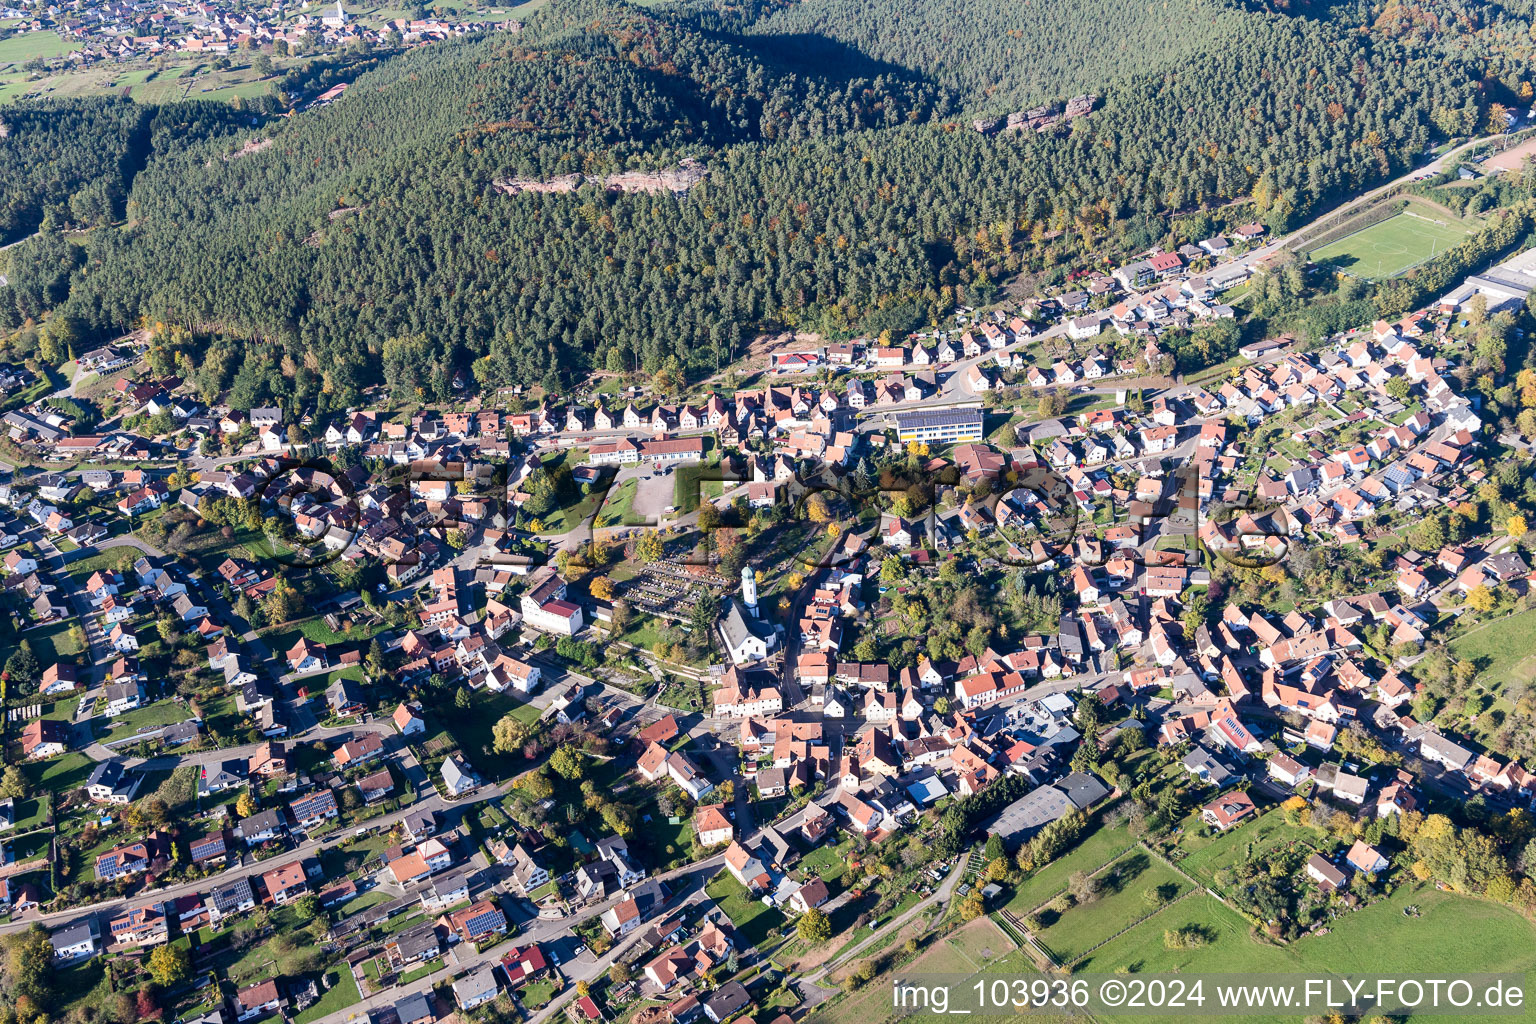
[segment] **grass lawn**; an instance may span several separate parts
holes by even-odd
[[[300,622],[297,627],[302,634],[313,642],[329,644],[343,644],[369,640],[384,629],[384,624],[370,616],[359,616],[352,618],[353,624],[350,631],[340,632],[333,630],[327,625],[322,617],[316,617]]]
[[[45,667],[63,658],[69,658],[82,652],[83,647],[70,636],[70,630],[77,622],[74,617],[27,629],[20,633],[8,632],[0,643],[0,665],[18,648],[22,639],[28,643],[41,666]]]
[[[235,694],[231,692],[223,692],[201,701],[205,727],[210,731],[228,737],[247,724],[247,717],[239,712],[235,700]]]
[[[520,703],[513,698],[507,697],[507,703],[511,705],[510,709],[503,714],[510,714],[517,720],[531,726],[538,722],[542,713],[541,709],[530,703]]]
[[[492,731],[496,721],[509,714],[531,727],[538,721],[540,711],[536,706],[523,703],[506,693],[481,692],[473,695],[473,704],[469,711],[457,714],[445,724],[450,732],[476,767],[488,778],[499,778],[509,774],[522,764],[494,751]]]
[[[665,685],[655,698],[657,703],[668,708],[684,711],[700,711],[704,708],[709,688],[707,684],[703,685],[704,695],[700,695],[701,685],[698,681],[674,678],[672,682]]]
[[[525,1009],[532,1011],[547,1005],[559,991],[556,982],[547,980],[542,980],[527,984],[519,991],[519,997]]]
[[[1190,885],[1172,869],[1143,850],[1137,849],[1121,858],[1102,876],[1107,890],[1095,901],[1066,910],[1038,934],[1044,944],[1064,962],[1070,962],[1136,920],[1154,911],[1156,907],[1143,896],[1147,890],[1156,887],[1175,886],[1179,895],[1189,890]],[[1049,920],[1050,910],[1043,913]]]
[[[11,837],[4,840],[5,853],[16,863],[25,863],[46,858],[52,837],[52,832],[46,831],[34,831],[29,834],[17,837]]]
[[[188,720],[192,715],[187,703],[168,699],[164,699],[125,713],[109,720],[113,725],[107,739],[119,740],[132,736],[147,728],[159,728]]]
[[[88,1006],[103,1012],[112,1005],[114,995],[111,983],[108,979],[102,958],[98,957],[79,965],[56,970],[53,977],[54,991],[68,995],[68,1000],[57,1007],[57,1012],[64,1013]]]
[[[736,930],[750,945],[761,945],[771,933],[777,932],[784,922],[784,916],[777,909],[766,906],[750,896],[744,887],[726,872],[722,871],[706,887],[706,893],[714,899],[721,909],[730,919]]]
[[[1019,915],[1027,913],[1044,903],[1066,888],[1069,877],[1077,871],[1092,872],[1135,845],[1125,828],[1098,828],[1071,851],[1039,869],[1021,882],[1005,908]]]
[[[295,1024],[305,1024],[349,1007],[360,1001],[361,997],[354,977],[351,971],[343,966],[336,966],[326,970],[323,980],[331,984],[331,988],[323,993],[317,1002],[294,1018]]]
[[[1319,264],[1329,264],[1363,278],[1372,279],[1393,277],[1466,239],[1471,230],[1467,226],[1438,223],[1409,213],[1401,213],[1312,251],[1309,257]]]
[[[1536,678],[1536,653],[1532,652],[1529,639],[1536,626],[1536,609],[1503,618],[1474,629],[1450,643],[1450,651],[1457,659],[1473,661],[1479,669],[1477,681],[1488,690],[1496,691],[1510,683],[1527,683]]]
[[[68,563],[66,571],[71,578],[81,580],[88,579],[93,573],[103,570],[115,570],[124,558],[123,549],[108,549]],[[139,555],[139,551],[133,550],[133,555]]]
[[[507,824],[509,820],[504,813],[496,807],[494,803],[485,803],[480,806],[479,815],[480,828],[490,829]]]
[[[539,532],[546,535],[564,534],[574,529],[597,511],[604,498],[604,490],[600,486],[587,495],[578,495],[579,500],[550,512],[539,521],[542,528]]]
[[[321,854],[321,862],[327,878],[339,878],[357,871],[372,858],[378,857],[389,844],[387,835],[370,835],[360,840],[327,848]],[[380,890],[374,889],[344,905],[346,915],[353,915],[369,907],[388,900],[373,900],[374,895],[387,895]]]
[[[353,899],[342,905],[347,915],[353,915],[390,901],[391,897],[388,893],[381,890],[375,889]]]
[[[1275,809],[1238,828],[1213,838],[1200,839],[1187,832],[1182,845],[1189,854],[1178,864],[1186,873],[1215,888],[1215,872],[1246,861],[1263,860],[1268,852],[1280,847],[1298,843],[1313,850],[1322,851],[1332,847],[1333,843],[1316,830],[1303,826],[1293,825],[1286,821],[1283,812]]]
[[[865,941],[883,925],[900,916],[923,898],[918,892],[910,891],[902,896],[883,918],[870,921],[866,926],[855,928],[855,923],[860,915],[871,905],[867,897],[862,900],[849,900],[829,914],[835,939],[843,939],[831,956],[835,960]],[[889,928],[881,937],[860,950],[860,957],[869,957],[890,947],[904,931],[899,928]],[[787,947],[798,943],[798,938],[792,938]]]
[[[638,515],[632,510],[639,481],[631,479],[608,491],[594,524],[598,528],[626,525],[643,525],[648,521],[646,517]]]
[[[848,869],[848,858],[852,848],[851,840],[840,844],[820,846],[804,856],[796,866],[808,878],[813,873],[827,883],[840,882]]]
[[[661,812],[654,799],[641,804],[642,823],[638,832],[639,844],[653,862],[677,867],[688,858],[689,839],[692,829],[690,815],[680,815],[678,823],[674,824]],[[643,815],[650,815],[650,821],[644,821]],[[613,763],[624,765],[622,761]]]
[[[634,612],[625,624],[625,631],[617,638],[624,642],[649,651],[662,639],[661,630],[667,625],[663,621],[642,612]]]
[[[237,96],[243,98],[255,98],[272,92],[275,86],[272,82],[257,80],[203,88],[198,98],[212,100],[227,100]]]
[[[251,984],[270,976],[276,966],[274,959],[264,944],[257,943],[242,950],[238,955],[224,954],[233,957],[224,964],[223,972],[229,980],[238,987]]]
[[[360,683],[364,682],[364,672],[361,666],[353,665],[331,671],[323,678],[323,685],[311,689],[321,691],[328,690],[330,686],[339,680],[344,679]]]
[[[439,960],[415,967],[398,978],[396,984],[404,985],[423,978],[444,966]]]
[[[398,933],[425,922],[427,917],[423,914],[400,914],[390,919],[380,926],[380,931],[386,935]]]
[[[272,651],[279,655],[293,647],[303,637],[313,642],[339,646],[354,645],[361,647],[382,629],[382,625],[367,617],[356,618],[350,632],[338,632],[327,626],[322,617],[317,616],[286,625],[280,629],[261,633],[262,639]]]
[[[67,722],[73,721],[80,701],[80,697],[72,696],[67,696],[51,704],[42,705],[43,711],[41,718],[49,720]]]
[[[674,496],[673,503],[682,515],[697,510],[701,494],[708,496],[715,496],[723,492],[723,487],[718,484],[712,488],[706,486],[704,476],[719,476],[722,471],[717,458],[709,462],[679,466],[674,471]]]
[[[15,815],[14,825],[5,833],[9,836],[19,835],[29,831],[43,827],[46,823],[47,807],[46,801],[34,798],[17,800],[14,807]]]
[[[20,96],[78,97],[107,94],[125,95],[141,103],[168,103],[189,97],[227,99],[233,95],[252,96],[269,91],[275,83],[271,77],[264,79],[249,62],[239,62],[218,71],[207,62],[194,60],[160,69],[143,62],[129,65],[101,65],[89,68],[74,68],[42,76],[35,82],[20,74],[0,79],[0,102]],[[7,70],[7,63],[14,58],[2,48],[24,44],[38,49],[79,49],[78,45],[69,45],[52,33],[36,33],[0,42],[0,70]],[[86,373],[82,376],[83,394],[93,398],[103,378]],[[302,65],[312,58],[278,58],[275,63],[278,74]],[[8,69],[14,73],[18,67],[13,64]]]
[[[44,761],[27,763],[24,770],[35,791],[48,790],[63,792],[83,785],[94,769],[95,762],[84,753],[73,751]]]
[[[260,559],[267,556],[265,535],[259,530],[252,530],[242,526],[235,528],[232,538],[224,538],[220,529],[212,527],[194,537],[190,556],[197,564],[203,576],[209,579],[217,579],[217,567],[227,558],[248,559],[254,557]]]
[[[991,427],[987,432],[987,441],[1011,447],[1015,442],[1014,428],[1026,421],[1028,417],[1022,413],[1005,416],[999,415],[992,418],[996,420],[996,425]]]
[[[1187,379],[1194,383],[1206,384],[1207,382],[1228,378],[1234,369],[1247,363],[1246,357],[1235,356],[1222,362],[1203,369],[1195,373],[1188,375]],[[1224,292],[1222,302],[1230,305],[1228,294]]]

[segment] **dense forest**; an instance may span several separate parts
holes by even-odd
[[[1261,218],[1278,230],[1414,163],[1433,138],[1482,129],[1493,101],[1530,93],[1519,74],[1531,43],[1519,17],[1493,5],[1441,11],[1443,23],[1362,8],[1322,16],[1175,0],[1153,14],[1126,3],[1090,17],[1066,4],[1007,4],[1035,53],[1091,49],[1090,38],[1113,26],[1134,52],[1114,48],[1075,63],[1075,74],[1100,79],[1102,105],[1056,134],[984,137],[969,129],[968,113],[1050,92],[1011,45],[972,50],[952,10],[869,0],[862,18],[883,44],[796,22],[835,0],[814,0],[778,10],[701,6],[640,11],[615,0],[555,0],[519,32],[433,45],[380,61],[335,104],[250,126],[252,116],[81,102],[70,116],[102,123],[73,133],[49,126],[40,108],[7,107],[0,199],[17,224],[45,232],[7,253],[9,286],[0,287],[0,329],[57,309],[74,335],[103,335],[148,318],[229,340],[185,343],[205,394],[236,388],[238,402],[349,405],[369,383],[444,394],[453,371],[471,369],[483,381],[559,385],[593,366],[653,370],[674,357],[697,371],[731,361],[751,331],[765,325],[898,331],[926,322],[958,299],[984,298],[1018,275],[1048,280],[1080,260],[1111,260],[1153,243],[1199,238],[1228,224],[1224,217]],[[507,194],[496,186],[510,180],[663,168],[694,157],[708,176],[686,193],[608,193],[593,184],[571,192]],[[49,225],[100,223],[104,217],[78,193],[105,188],[113,215],[127,220],[70,240],[59,239]],[[1063,94],[1096,84],[1063,72],[1039,72]],[[1199,23],[1182,43],[1161,43],[1144,18],[1181,31]],[[897,24],[925,38],[899,47]]]
[[[7,107],[0,116],[0,244],[11,242],[43,227],[88,226],[109,222],[123,213],[123,204],[134,177],[150,159],[238,129],[249,123],[229,104],[193,100],[160,108],[137,105],[120,99],[95,97],[75,100],[43,100]]]
[[[1239,10],[1201,0],[1162,0],[1156,3],[1132,3],[1125,0],[1076,0],[1072,4],[960,0],[939,5],[923,0],[804,0],[720,8],[717,15],[767,52],[833,59],[847,50],[921,71],[965,99],[967,108],[1001,113],[1081,92],[1097,92],[1123,73],[1144,74],[1188,67],[1193,59],[1216,51],[1240,37],[1244,16]]]

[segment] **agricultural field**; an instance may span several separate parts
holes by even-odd
[[[1474,629],[1449,643],[1450,652],[1458,659],[1472,661],[1478,669],[1469,697],[1468,712],[1477,708],[1470,705],[1472,699],[1482,700],[1482,709],[1478,715],[1459,727],[1483,743],[1499,730],[1512,705],[1506,694],[1512,686],[1523,687],[1536,680],[1536,654],[1531,654],[1528,639],[1531,630],[1536,627],[1536,611],[1525,611],[1493,620]]]
[[[1091,873],[1131,848],[1135,844],[1125,827],[1095,829],[1078,846],[1049,864],[1037,870],[1018,885],[1006,906],[1008,910],[1020,915],[1028,913],[1046,902],[1066,888],[1069,877],[1078,870]]]
[[[1473,630],[1451,642],[1450,651],[1457,660],[1469,660],[1478,666],[1478,682],[1492,693],[1511,683],[1527,683],[1536,678],[1536,656],[1531,653],[1529,641],[1532,630],[1536,628],[1536,609],[1495,620]]]
[[[44,31],[20,33],[0,40],[0,65],[22,63],[35,58],[54,58],[80,49],[80,43],[67,41],[53,31]]]
[[[900,977],[915,978],[924,977],[943,978],[963,988],[966,980],[987,968],[990,974],[1012,969],[1017,977],[1030,969],[1030,963],[1016,949],[1013,942],[990,919],[983,917],[936,941],[900,970]],[[813,1024],[865,1024],[892,1019],[892,992],[888,979],[880,978],[853,994],[806,1018]],[[937,1014],[917,1013],[900,1019],[911,1024],[930,1024],[955,1018]],[[1044,1024],[1054,1018],[1043,1015],[1009,1015],[1008,1020],[1022,1024]]]
[[[1098,974],[1123,968],[1133,973],[1312,973],[1433,976],[1434,972],[1464,970],[1469,963],[1489,972],[1525,972],[1536,966],[1536,926],[1507,907],[1418,885],[1403,887],[1386,900],[1336,919],[1327,935],[1310,936],[1279,947],[1252,938],[1250,923],[1203,892],[1182,900],[1101,948],[1076,967]],[[1191,926],[1201,929],[1208,944],[1194,949],[1169,950],[1163,940],[1164,931]],[[1247,1022],[1294,1019],[1245,1016]],[[1462,1020],[1498,1020],[1492,1016]],[[1153,1018],[1135,1017],[1139,1023]]]
[[[1373,280],[1393,277],[1426,261],[1434,255],[1464,240],[1476,225],[1472,223],[1462,225],[1437,222],[1406,211],[1312,251],[1309,257],[1318,264],[1328,264],[1357,276]]]
[[[1189,891],[1191,887],[1185,878],[1144,850],[1135,850],[1115,862],[1095,877],[1105,888],[1094,901],[1075,906],[1058,914],[1050,909],[1039,913],[1047,925],[1038,932],[1039,941],[1063,963],[1072,962],[1137,920],[1156,911],[1159,899],[1165,903]]]
[[[1254,938],[1250,922],[1202,891],[1187,896],[1114,938],[1074,965],[1074,971],[1101,974],[1300,974],[1435,976],[1435,972],[1454,972],[1470,963],[1487,972],[1526,972],[1536,967],[1536,926],[1507,907],[1419,885],[1401,887],[1392,897],[1336,920],[1327,934],[1310,936],[1282,946]],[[1033,965],[989,919],[983,917],[933,944],[913,962],[902,965],[895,976],[910,979],[943,977],[957,992],[967,992],[974,978],[1029,978]],[[887,1019],[892,996],[889,976],[874,980],[852,996],[836,1001],[810,1018],[815,1024],[860,1024]],[[1165,931],[1194,928],[1205,941],[1196,948],[1170,950],[1164,942]],[[1101,1020],[1173,1023],[1181,1017],[1116,1017],[1096,1014]],[[1280,1024],[1295,1018],[1243,1015],[1244,1024]],[[919,1013],[902,1019],[913,1024],[935,1024],[950,1017]],[[1129,907],[1122,928],[1144,912]],[[1466,1019],[1495,1022],[1493,1015]],[[1013,1020],[1043,1020],[1052,1018],[1009,1017]]]
[[[0,56],[0,103],[22,98],[73,97],[110,94],[125,95],[139,102],[157,104],[189,99],[230,99],[236,96],[247,98],[266,94],[273,88],[277,77],[264,78],[249,63],[237,63],[220,71],[206,61],[195,59],[159,67],[146,61],[71,69],[37,75],[22,73],[19,61]],[[278,75],[310,58],[278,58],[274,62]],[[46,36],[62,43],[52,33],[39,33],[36,37]],[[13,40],[0,40],[0,55],[4,47]]]

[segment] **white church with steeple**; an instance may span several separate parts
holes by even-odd
[[[758,605],[759,597],[755,575],[751,567],[744,567],[741,576],[741,599],[727,598],[724,613],[716,625],[727,654],[734,665],[744,666],[764,659],[779,646],[778,631],[772,624],[762,619]]]
[[[341,0],[337,0],[334,12],[323,17],[322,22],[323,26],[330,28],[340,28],[345,27],[347,20],[347,16],[342,5]]]

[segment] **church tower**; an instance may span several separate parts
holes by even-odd
[[[742,600],[746,610],[754,618],[758,617],[758,595],[754,572],[750,566],[744,566],[741,575],[742,585]]]

